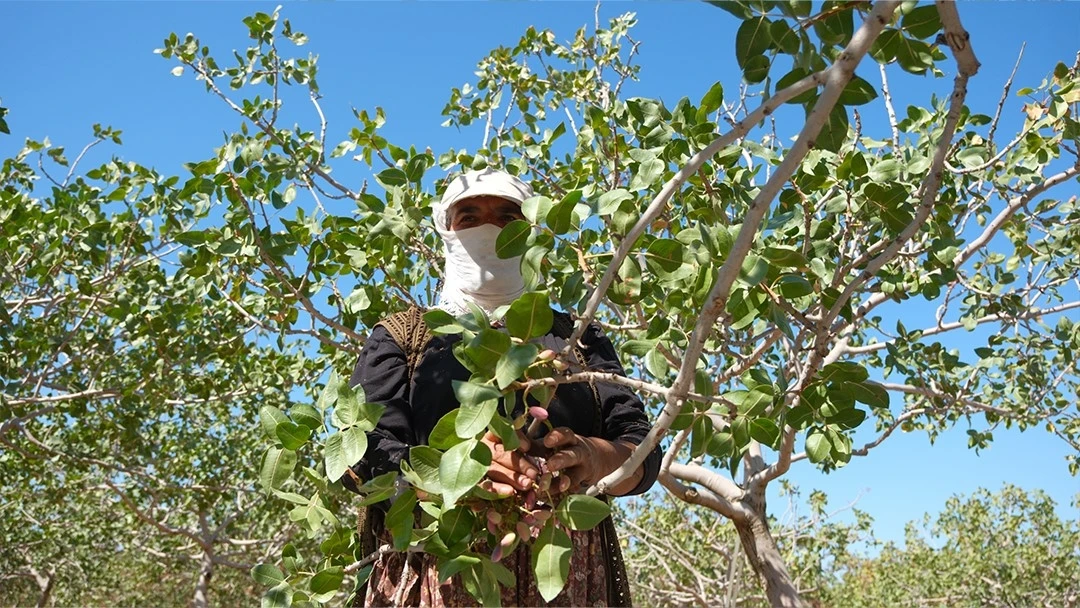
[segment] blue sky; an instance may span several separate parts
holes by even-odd
[[[9,108],[10,137],[0,135],[0,156],[13,155],[28,137],[67,147],[69,159],[89,140],[93,122],[123,129],[123,147],[95,150],[97,161],[114,154],[155,167],[162,173],[183,174],[182,163],[206,158],[241,121],[187,75],[179,79],[169,74],[173,64],[152,53],[169,32],[193,32],[219,55],[248,44],[241,18],[257,10],[271,12],[275,4],[256,2],[127,2],[59,3],[4,2],[5,33],[0,39],[0,105]],[[552,29],[564,41],[581,25],[592,24],[595,4],[588,2],[481,3],[477,2],[311,2],[285,4],[282,14],[311,39],[303,51],[319,55],[322,104],[331,124],[330,143],[342,140],[353,123],[350,108],[385,107],[388,120],[384,135],[394,143],[436,149],[477,147],[480,135],[439,127],[449,90],[471,80],[476,61],[497,45],[513,45],[528,25]],[[789,478],[808,492],[812,488],[824,489],[837,507],[859,497],[858,507],[875,516],[879,537],[900,538],[904,522],[940,509],[949,495],[1008,483],[1049,491],[1067,517],[1079,516],[1068,504],[1080,488],[1080,480],[1068,476],[1063,459],[1068,447],[1037,429],[1023,434],[998,432],[994,446],[978,455],[966,447],[967,437],[960,428],[939,438],[932,448],[925,434],[895,435],[867,457],[832,475],[822,475],[805,462],[796,464]],[[642,42],[640,81],[627,86],[626,94],[661,98],[671,103],[685,95],[696,101],[718,80],[734,92],[740,77],[734,58],[735,18],[701,2],[610,2],[600,8],[601,21],[634,10],[639,20],[631,35]],[[1037,86],[1059,60],[1072,65],[1079,47],[1080,3],[1021,2],[1009,3],[966,2],[959,9],[983,68],[969,86],[968,103],[977,111],[992,115],[1022,43],[1028,43],[1015,86]],[[931,91],[946,97],[951,87],[951,70],[943,80],[899,74],[890,82],[899,113],[909,103],[927,104]],[[1019,99],[1012,94],[999,133],[1014,134],[1021,121]],[[883,132],[885,110],[878,104],[862,111],[866,132]],[[370,175],[364,166],[339,166],[338,178],[355,185]],[[865,62],[858,74],[878,84],[876,67]],[[774,512],[782,513],[781,501],[773,499]]]

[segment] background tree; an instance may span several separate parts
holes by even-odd
[[[635,606],[767,606],[768,602],[742,550],[739,537],[731,522],[718,513],[702,509],[689,515],[683,503],[669,494],[662,497],[647,496],[632,501],[621,514],[620,525],[626,547],[624,553],[630,578],[634,581]],[[860,548],[873,541],[872,517],[850,506],[830,511],[825,494],[814,490],[805,502],[809,507],[809,514],[801,513],[800,505],[804,502],[798,490],[781,481],[790,503],[782,516],[771,519],[770,525],[799,594],[812,603],[825,606],[888,605],[853,601],[846,592],[834,592],[836,582],[846,576],[845,564],[860,558],[864,553]],[[853,517],[850,523],[838,521],[837,514],[850,510]]]
[[[326,372],[346,373],[368,328],[393,309],[432,302],[441,263],[428,209],[442,187],[430,170],[500,165],[533,181],[539,195],[525,206],[528,223],[508,226],[500,242],[507,255],[521,255],[532,295],[579,313],[579,330],[596,318],[613,334],[633,373],[626,380],[568,366],[569,373],[525,373],[550,365],[528,355],[528,335],[501,346],[482,368],[496,394],[521,389],[539,394],[556,383],[597,379],[626,383],[648,398],[658,415],[649,442],[665,442],[661,483],[674,497],[729,518],[771,604],[798,605],[800,572],[784,557],[769,526],[765,489],[802,459],[830,470],[871,451],[898,429],[940,433],[963,421],[976,448],[988,444],[997,425],[1041,426],[1077,447],[1075,326],[1064,313],[1076,307],[1076,201],[1049,197],[1077,176],[1076,68],[1059,63],[1041,86],[1022,90],[1027,121],[1014,137],[999,138],[997,128],[1012,82],[995,110],[966,107],[966,83],[979,69],[973,50],[980,36],[964,31],[955,5],[885,2],[723,3],[741,23],[734,50],[745,79],[733,95],[717,82],[699,102],[622,98],[622,85],[637,74],[632,14],[580,30],[568,43],[535,28],[480,61],[475,82],[452,91],[445,110],[450,125],[479,133],[477,150],[422,151],[389,143],[381,132],[386,117],[380,109],[355,110],[357,123],[336,146],[322,110],[316,58],[283,51],[307,39],[274,13],[246,18],[251,47],[221,60],[194,36],[168,36],[159,52],[243,118],[210,159],[190,164],[187,179],[143,177],[116,196],[136,207],[128,218],[155,221],[160,243],[133,229],[104,239],[120,251],[128,233],[143,257],[177,246],[122,293],[165,294],[153,316],[95,316],[111,292],[78,293],[78,274],[118,281],[103,262],[68,263],[59,310],[36,292],[51,266],[33,266],[49,249],[21,249],[25,235],[11,236],[13,279],[5,279],[5,311],[24,332],[32,356],[5,363],[5,440],[35,443],[34,423],[59,437],[45,453],[93,464],[113,426],[68,442],[70,407],[107,402],[119,421],[138,402],[126,445],[140,456],[97,478],[121,498],[156,459],[133,439],[173,401],[197,402],[216,417],[176,422],[238,435],[233,450],[254,448],[242,425],[258,410],[269,443],[258,466],[260,484],[281,508],[321,546],[286,546],[253,572],[270,605],[329,600],[371,560],[355,546],[341,508],[343,464],[364,452],[363,431],[378,415]],[[200,539],[199,556],[217,555],[211,534],[230,518],[225,498],[254,488],[248,469],[204,463],[235,462],[210,451],[197,459],[222,491],[200,501],[183,528]],[[5,209],[48,209],[100,197],[62,183],[52,197],[32,200],[28,155],[46,150],[43,141],[5,165]],[[897,114],[887,90],[889,72],[957,73],[951,94]],[[92,341],[94,365],[67,365],[64,336],[96,336],[82,316],[109,329]],[[872,102],[890,118],[888,132],[865,134],[858,107]],[[936,317],[916,326],[899,311],[915,297],[938,304]],[[958,349],[949,335],[991,327],[979,349]],[[161,532],[149,488],[130,511]],[[118,162],[85,177],[112,183],[137,168]],[[341,177],[346,155],[370,169],[373,182]],[[152,349],[161,331],[187,349],[166,358]],[[854,75],[856,66],[872,61],[880,67],[881,86]],[[854,431],[874,425],[878,438],[855,447]],[[470,572],[495,585],[488,561],[478,560]],[[431,532],[405,528],[399,550]],[[313,123],[302,124],[297,103],[311,103]],[[114,334],[124,318],[141,332]],[[194,389],[209,374],[216,393]],[[455,491],[433,510],[451,511]],[[93,221],[77,235],[102,235]],[[241,540],[276,540],[266,531]],[[590,490],[601,493],[621,471]],[[545,583],[562,585],[556,568]],[[444,483],[432,472],[419,483]],[[3,225],[33,224],[33,215]]]
[[[34,579],[38,595],[19,595],[44,605],[88,602],[123,603],[145,600],[148,587],[122,582],[140,579],[176,589],[196,605],[208,605],[212,576],[219,600],[246,595],[251,585],[246,574],[255,563],[281,550],[289,529],[255,489],[258,441],[257,410],[262,404],[290,404],[293,387],[311,375],[307,358],[256,343],[245,320],[223,300],[210,296],[207,282],[183,269],[183,245],[174,238],[208,214],[207,185],[164,177],[143,166],[115,159],[79,174],[76,166],[89,148],[107,141],[119,144],[120,132],[95,126],[95,138],[69,166],[63,149],[30,141],[19,155],[4,162],[0,185],[0,290],[4,295],[0,333],[0,361],[3,461],[4,550],[8,552],[0,577]],[[54,178],[49,171],[66,171],[66,177]]]
[[[1007,606],[1032,605],[1077,606],[1080,602],[1080,529],[1075,521],[1062,520],[1055,512],[1053,501],[1043,493],[1006,485],[999,492],[980,491],[969,497],[952,497],[932,523],[928,514],[920,522],[909,522],[903,548],[890,542],[873,549],[881,549],[874,557],[851,556],[842,566],[844,576],[825,596],[829,605],[922,606],[936,604],[956,606]]]

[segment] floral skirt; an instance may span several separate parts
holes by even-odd
[[[622,569],[621,555],[613,562],[604,537],[605,526],[601,525],[591,530],[570,532],[573,549],[570,562],[569,578],[562,592],[550,602],[545,602],[537,590],[531,567],[529,548],[523,545],[500,561],[516,576],[517,587],[502,589],[502,606],[602,606],[619,605],[625,601],[611,596],[609,571],[613,568]],[[436,557],[430,554],[393,552],[382,555],[375,564],[368,582],[363,606],[416,606],[437,608],[479,605],[456,575],[441,584],[438,579]],[[625,572],[610,573],[625,579]]]

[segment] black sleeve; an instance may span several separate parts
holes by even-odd
[[[651,427],[642,402],[635,393],[625,386],[606,382],[597,382],[596,386],[602,405],[605,438],[610,441],[619,440],[638,445],[643,441]],[[592,323],[587,328],[581,341],[589,370],[611,372],[625,377],[625,373],[613,345],[598,324]],[[653,485],[658,475],[662,455],[659,445],[649,453],[643,464],[644,474],[639,484],[626,495],[643,494]]]
[[[360,385],[364,390],[366,402],[382,404],[386,408],[375,429],[367,433],[368,445],[364,458],[350,468],[364,481],[387,472],[399,470],[400,461],[407,457],[409,447],[415,444],[409,400],[410,382],[405,354],[386,329],[379,326],[372,331],[363,348],[350,380],[350,387]],[[344,486],[351,490],[357,490],[350,475],[342,478]]]

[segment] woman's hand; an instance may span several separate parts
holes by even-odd
[[[618,468],[629,458],[634,446],[620,441],[613,442],[597,437],[585,437],[577,435],[570,429],[565,427],[558,427],[547,434],[543,440],[545,446],[553,449],[554,453],[547,458],[547,468],[552,471],[564,471],[559,480],[559,492],[578,491],[595,483]],[[630,491],[637,485],[644,473],[640,467],[630,478],[611,489],[610,495],[620,495]]]
[[[515,450],[507,450],[497,435],[488,430],[480,441],[490,448],[492,455],[492,461],[487,474],[487,479],[481,482],[481,486],[490,491],[503,496],[509,496],[518,491],[526,491],[533,487],[533,483],[539,476],[539,469],[526,457],[525,453],[529,448],[529,441],[519,431],[520,448]]]

